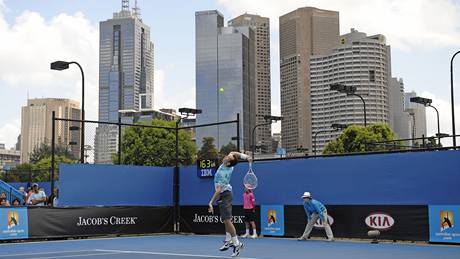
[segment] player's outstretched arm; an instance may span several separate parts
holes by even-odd
[[[248,155],[243,153],[237,152],[230,152],[230,155],[236,156],[239,159],[246,160],[250,162],[252,162],[252,158]]]

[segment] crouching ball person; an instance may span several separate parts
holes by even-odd
[[[231,247],[233,247],[232,257],[238,256],[244,244],[238,240],[235,227],[231,221],[232,217],[232,202],[233,198],[232,187],[230,183],[233,170],[239,159],[251,161],[248,155],[236,152],[232,152],[224,157],[223,162],[218,169],[214,177],[215,192],[210,201],[208,211],[214,214],[213,205],[215,201],[219,206],[220,216],[225,225],[226,237],[222,246],[219,250],[223,251],[227,250]]]
[[[327,219],[328,219],[326,207],[320,202],[312,198],[310,192],[305,192],[302,196],[304,203],[304,209],[308,219],[308,223],[302,236],[298,238],[299,241],[306,240],[309,236],[313,228],[315,223],[317,222],[318,218],[320,218],[323,224],[327,237],[327,241],[333,241],[333,234],[330,226]]]

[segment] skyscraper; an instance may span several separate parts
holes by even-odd
[[[423,136],[427,137],[426,120],[426,107],[421,104],[410,102],[410,98],[418,96],[416,92],[412,91],[412,92],[405,92],[404,107],[405,111],[410,114],[410,129],[411,131],[410,138],[422,138]],[[415,142],[421,143],[423,140],[418,140]]]
[[[150,40],[150,28],[142,22],[137,5],[130,11],[128,0],[122,0],[122,11],[113,14],[113,18],[100,23],[99,83],[99,121],[118,122],[119,110],[132,110],[136,111],[153,108],[153,81],[154,77],[153,44]],[[99,126],[96,133],[95,146],[95,163],[108,163],[112,162],[111,155],[117,151],[118,131],[110,126]]]
[[[405,98],[404,87],[404,83],[402,78],[391,78],[389,84],[389,91],[390,99],[389,103],[391,107],[390,110],[390,126],[396,134],[396,138],[403,139],[407,139],[411,138],[410,129],[410,121],[411,119],[409,113],[404,109]]]
[[[74,100],[58,98],[42,98],[38,99],[29,99],[26,106],[22,106],[21,123],[21,163],[29,163],[30,154],[43,143],[51,144],[52,136],[52,112],[55,112],[56,118],[71,119],[77,120],[81,118],[80,102]],[[57,144],[68,148],[76,160],[80,157],[80,136],[79,131],[71,131],[70,126],[80,126],[79,122],[55,121],[55,127],[56,133],[55,138]]]
[[[282,140],[283,146],[288,152],[292,152],[299,148],[303,149],[307,148],[311,150],[311,137],[312,133],[311,126],[311,114],[310,109],[311,105],[310,90],[310,55],[326,55],[331,53],[333,48],[337,46],[339,42],[339,12],[325,10],[309,7],[304,7],[291,12],[280,17],[280,78],[281,100],[281,114],[283,118],[281,125]]]
[[[249,150],[252,130],[255,120],[255,104],[254,99],[255,89],[254,43],[254,32],[249,26],[235,27],[224,27],[224,17],[217,10],[196,12],[196,107],[202,110],[202,114],[197,115],[197,124],[201,124],[235,120],[239,112],[241,120],[240,133],[242,148]],[[203,137],[213,137],[216,141],[215,143],[218,149],[232,141],[232,138],[237,136],[236,124],[198,128],[196,132],[198,145],[201,145]]]
[[[313,55],[310,59],[312,132],[317,135],[316,142],[316,150],[320,153],[328,142],[338,136],[340,132],[332,131],[331,125],[337,123],[350,125],[355,124],[364,125],[363,102],[357,96],[349,96],[345,94],[330,90],[330,84],[339,83],[356,87],[356,93],[363,97],[366,103],[367,113],[367,123],[390,123],[389,88],[389,78],[391,78],[390,59],[390,49],[384,36],[379,34],[370,36],[352,29],[351,32],[340,37],[340,46],[334,49],[332,53],[324,55]]]
[[[250,26],[255,33],[253,42],[255,51],[255,97],[254,95],[256,119],[255,124],[265,124],[264,115],[271,115],[271,99],[270,64],[270,27],[269,18],[258,16],[260,15],[244,14],[229,21],[228,26],[238,27],[245,26]],[[256,128],[255,144],[262,146],[261,151],[264,153],[269,153],[273,151],[271,147],[272,142],[271,133],[271,125],[267,125]]]

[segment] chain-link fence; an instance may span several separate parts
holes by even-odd
[[[34,182],[50,182],[51,180],[51,168],[45,168],[41,169],[15,169],[4,171],[4,173],[0,175],[0,180],[1,180],[8,183],[13,182],[33,183]]]

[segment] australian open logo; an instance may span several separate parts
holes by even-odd
[[[276,210],[270,209],[269,208],[267,215],[267,223],[268,227],[270,227],[275,224],[276,224],[277,220]]]
[[[454,215],[452,211],[447,211],[441,210],[440,213],[440,230],[441,232],[454,227]]]
[[[7,226],[8,230],[9,230],[17,226],[19,226],[19,215],[17,211],[8,211],[7,216]]]

